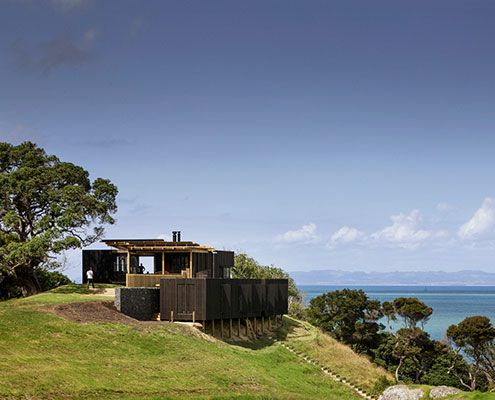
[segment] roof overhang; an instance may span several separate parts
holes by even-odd
[[[211,252],[216,250],[214,248],[207,246],[203,246],[193,242],[167,242],[162,239],[107,239],[102,241],[109,246],[117,249],[126,251],[161,252]]]

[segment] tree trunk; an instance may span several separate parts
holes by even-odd
[[[26,296],[32,295],[41,292],[41,287],[38,280],[34,269],[30,267],[19,267],[15,269],[16,279],[16,284],[22,288],[23,295]]]
[[[399,360],[399,363],[395,371],[395,375],[396,383],[399,383],[399,371],[402,365],[404,358],[401,357]]]

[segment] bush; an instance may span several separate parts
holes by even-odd
[[[40,285],[42,291],[46,291],[60,286],[68,284],[73,283],[67,276],[57,271],[49,271],[42,269],[36,269],[35,273]]]
[[[382,375],[376,381],[372,389],[370,394],[377,397],[377,396],[381,395],[386,388],[390,386],[394,385],[394,382],[388,379],[387,378],[386,376]]]

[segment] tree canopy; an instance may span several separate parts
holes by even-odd
[[[117,209],[115,200],[118,192],[117,187],[107,179],[97,178],[92,182],[87,171],[82,167],[66,162],[60,161],[56,156],[46,154],[45,150],[30,142],[25,142],[17,146],[0,142],[0,281],[14,277],[21,281],[28,292],[37,291],[38,287],[34,271],[38,268],[46,268],[56,266],[56,255],[66,250],[82,247],[100,239],[104,231],[103,224],[114,224],[113,215]]]
[[[393,300],[393,302],[384,302],[382,308],[385,316],[393,321],[398,317],[402,318],[406,328],[415,328],[418,323],[422,325],[428,321],[433,312],[433,309],[417,298],[412,298],[400,297]]]
[[[376,322],[382,317],[381,305],[379,301],[369,299],[363,290],[344,289],[326,293],[316,297],[311,300],[307,310],[308,319],[315,325],[330,333],[338,339],[359,347],[362,346],[370,347],[371,343],[377,339],[378,332],[383,329],[383,325]]]
[[[447,330],[447,336],[453,348],[470,358],[475,369],[483,373],[491,386],[495,386],[495,328],[488,317],[482,316],[472,316],[465,319],[456,325],[451,325]]]

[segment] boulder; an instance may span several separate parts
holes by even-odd
[[[452,387],[446,386],[439,386],[431,389],[429,396],[430,398],[435,399],[442,398],[462,392],[460,389]]]
[[[387,388],[379,398],[379,400],[418,400],[424,397],[424,392],[420,389],[412,389],[405,385],[398,385],[392,386]]]

